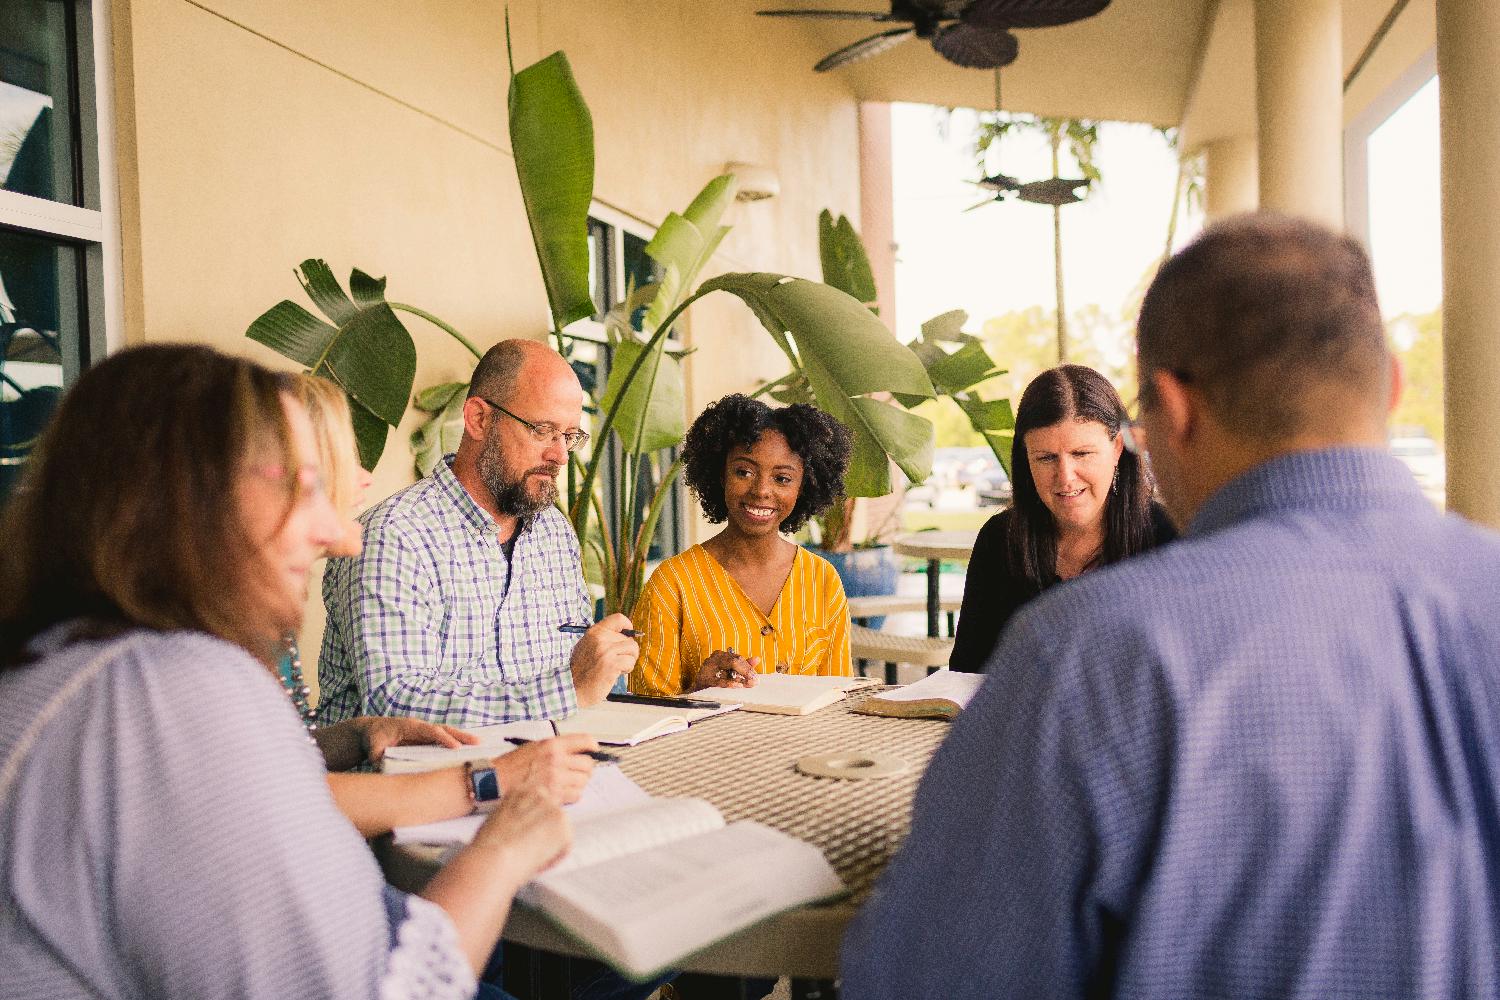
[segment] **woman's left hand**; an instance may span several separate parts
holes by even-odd
[[[479,743],[479,737],[450,725],[437,724],[414,718],[390,717],[363,717],[355,721],[363,724],[359,728],[361,746],[365,759],[371,762],[380,762],[386,749],[393,746],[431,744],[449,748]]]

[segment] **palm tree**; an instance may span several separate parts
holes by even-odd
[[[974,149],[980,171],[986,171],[987,152],[1003,137],[1013,131],[1041,134],[1050,147],[1052,174],[1050,182],[1014,185],[1020,200],[1050,205],[1053,215],[1057,345],[1059,364],[1067,361],[1067,325],[1064,282],[1061,206],[1083,200],[1088,194],[1079,195],[1074,192],[1081,186],[1089,189],[1103,177],[1094,161],[1099,135],[1099,122],[1086,119],[1061,118],[1002,112],[980,113]],[[1071,185],[1061,177],[1061,154],[1065,145],[1083,177]],[[1002,187],[997,200],[1002,200],[1007,193]]]

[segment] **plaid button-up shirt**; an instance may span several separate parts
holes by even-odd
[[[360,715],[414,716],[457,725],[480,725],[527,719],[561,718],[577,709],[569,658],[578,637],[557,632],[559,624],[592,621],[576,535],[561,512],[549,506],[521,528],[509,561],[497,539],[495,525],[452,474],[450,456],[428,477],[392,496],[362,515],[364,547],[361,557],[330,559],[323,583],[327,622],[319,663],[321,725]]]

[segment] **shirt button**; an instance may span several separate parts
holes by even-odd
[[[763,636],[771,635],[774,630],[773,626],[766,624],[760,630],[760,634]]]
[[[777,673],[781,674],[785,674],[789,672],[789,664],[783,661],[778,663],[775,668]]]

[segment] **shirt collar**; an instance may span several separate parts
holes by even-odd
[[[497,530],[497,526],[490,514],[480,507],[452,471],[452,464],[456,456],[447,453],[433,471],[432,478],[440,489],[447,494],[466,523],[477,533],[484,535],[493,535]],[[515,538],[518,538],[530,528],[534,518],[524,518],[519,521]]]
[[[1436,512],[1403,463],[1381,447],[1341,447],[1289,453],[1260,464],[1225,485],[1202,506],[1189,526],[1189,534],[1198,535],[1216,531],[1270,510],[1317,510],[1340,512],[1377,508],[1410,508],[1436,516]]]

